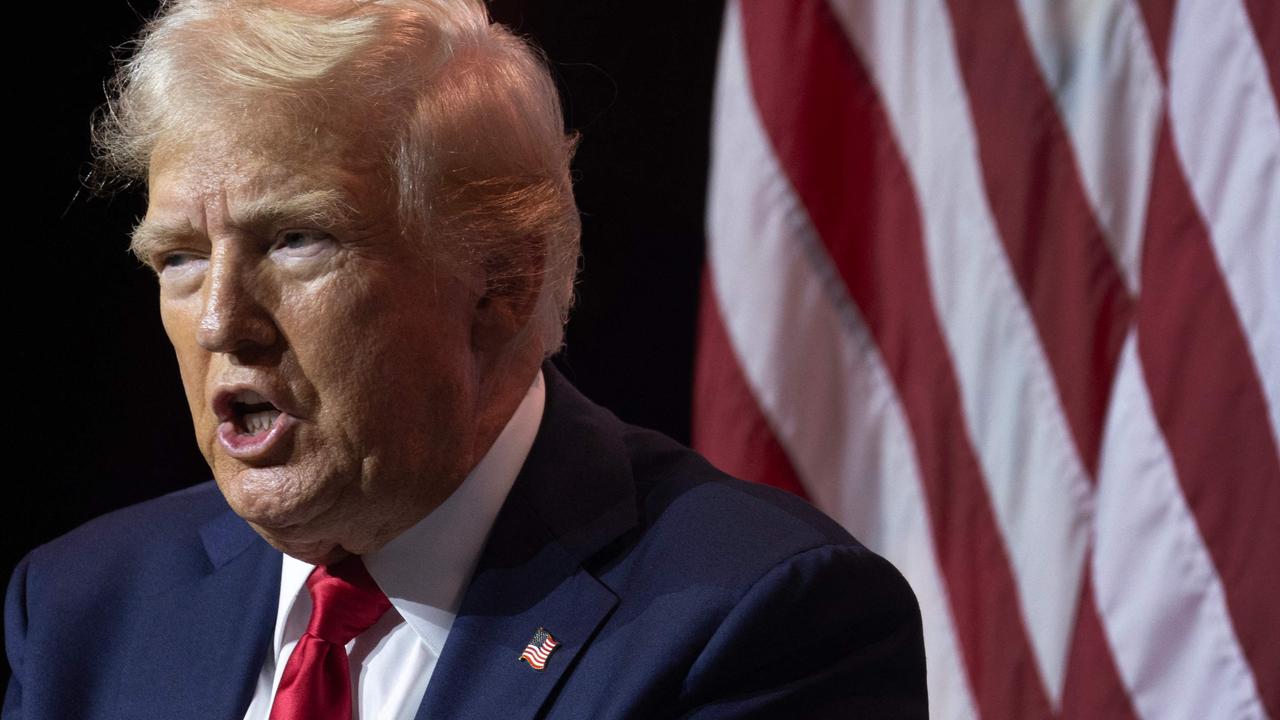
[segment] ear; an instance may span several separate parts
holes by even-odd
[[[486,265],[483,292],[475,300],[472,325],[472,341],[474,349],[483,352],[497,352],[516,342],[535,342],[535,329],[532,324],[541,294],[544,277],[544,253],[538,251],[523,259],[518,268],[506,263]],[[528,248],[538,247],[538,243],[531,240],[520,244]]]

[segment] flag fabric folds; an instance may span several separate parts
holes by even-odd
[[[924,620],[932,714],[940,718],[1280,718],[1280,222],[1280,4],[1259,0],[729,0],[718,66],[708,218],[708,248],[694,398],[694,445],[731,473],[800,492],[901,569],[917,592]]]

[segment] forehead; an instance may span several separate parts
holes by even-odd
[[[212,234],[231,228],[247,230],[268,229],[273,224],[299,222],[328,227],[359,219],[390,220],[382,184],[374,173],[348,168],[321,156],[291,160],[267,158],[255,153],[205,150],[167,153],[154,158],[149,172],[147,214],[133,233],[132,250],[145,261],[153,252],[178,238]]]
[[[287,192],[305,184],[367,185],[371,176],[381,174],[380,135],[351,128],[298,124],[280,121],[238,127],[211,108],[210,118],[185,132],[159,139],[151,158],[148,176],[148,188],[153,194],[157,188],[187,192],[215,192],[233,189],[246,193]]]
[[[260,154],[229,149],[171,152],[156,156],[151,163],[148,180],[148,219],[161,214],[219,210],[234,213],[240,208],[279,204],[294,198],[322,193],[341,197],[352,210],[366,212],[380,210],[378,199],[385,196],[383,184],[370,168],[355,168],[318,154],[289,159],[264,157]]]
[[[363,183],[363,177],[369,173],[342,162],[332,153],[300,150],[270,153],[248,146],[227,143],[197,148],[170,148],[159,151],[152,157],[148,175],[149,205],[160,199],[168,200],[180,195],[204,195],[216,193],[234,193],[238,195],[252,195],[295,192],[308,186],[323,185],[338,187]]]

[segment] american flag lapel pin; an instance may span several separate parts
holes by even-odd
[[[534,669],[540,671],[544,670],[548,659],[554,650],[559,646],[559,642],[543,627],[538,627],[518,659],[525,662]]]

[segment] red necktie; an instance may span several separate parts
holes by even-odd
[[[270,713],[270,720],[350,720],[352,709],[350,670],[345,645],[376,622],[391,605],[369,574],[359,556],[350,556],[334,565],[317,567],[308,578],[307,587],[313,600],[313,608],[307,630],[295,647],[285,667]]]

